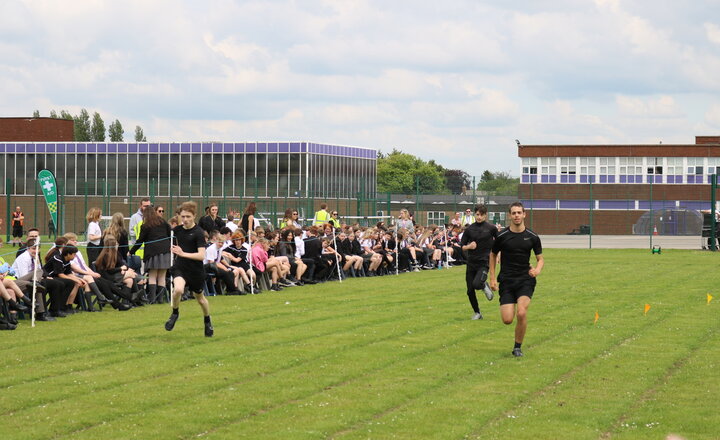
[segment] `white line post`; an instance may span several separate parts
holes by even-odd
[[[338,277],[341,284],[343,280],[343,277],[341,273],[341,269],[339,259],[338,245],[337,244],[335,231],[335,227],[334,226],[332,227],[333,233],[333,239],[335,255]]]
[[[395,228],[393,230],[395,246],[395,256],[394,254],[396,269],[396,275],[399,275],[399,259],[398,244],[397,227],[395,224]]]
[[[35,246],[37,250],[36,254],[34,258],[35,262],[35,267],[33,271],[33,280],[32,299],[31,322],[31,327],[35,327],[35,310],[36,302],[37,284],[36,286],[37,280],[37,276],[38,264],[40,263],[39,258],[40,240],[39,237],[37,243],[33,246]]]
[[[447,229],[444,225],[444,233],[445,253],[445,268],[447,269],[451,268],[449,266],[449,262],[448,243],[447,233]]]
[[[252,251],[253,246],[252,242],[252,238],[251,234],[248,234],[247,239],[248,237],[248,242],[249,246],[247,256],[248,254],[248,259],[250,271],[253,272],[253,268]],[[251,288],[250,291],[250,295],[255,294],[254,289],[254,284],[252,277],[249,276]],[[255,282],[258,282],[259,275],[255,273]]]
[[[173,309],[174,287],[174,278],[172,274],[172,268],[174,264],[174,253],[172,252],[172,248],[174,244],[174,230],[171,229],[170,238],[171,244],[170,261],[171,265],[170,272],[170,293],[169,291],[170,301],[168,301]]]

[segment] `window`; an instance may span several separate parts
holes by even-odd
[[[580,174],[587,175],[596,175],[596,170],[597,158],[593,157],[579,157],[580,165]]]
[[[522,173],[525,174],[537,174],[537,166],[538,158],[522,158],[523,169]]]
[[[428,211],[427,214],[427,223],[428,225],[433,224],[444,224],[445,222],[445,212],[443,211]]]
[[[687,174],[692,175],[702,175],[703,173],[704,158],[696,157],[688,157],[687,160]]]
[[[599,173],[602,175],[615,175],[616,171],[616,158],[612,157],[598,157],[599,167]]]
[[[683,159],[679,157],[672,157],[667,159],[667,175],[678,175],[682,174],[683,166]]]
[[[648,157],[646,160],[647,172],[648,175],[663,175],[663,158]]]
[[[572,157],[561,157],[561,174],[570,175],[576,175],[576,159],[578,158]]]
[[[546,175],[556,175],[557,173],[556,158],[542,157],[541,160],[541,174]]]
[[[643,158],[635,157],[619,157],[620,173],[622,175],[643,175],[642,167],[643,163]]]

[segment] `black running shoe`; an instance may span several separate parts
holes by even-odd
[[[512,355],[515,357],[522,357],[523,355],[523,354],[520,348],[514,348],[512,351]]]
[[[214,330],[212,326],[211,322],[205,322],[204,327],[204,333],[206,337],[212,337],[214,333]]]
[[[165,324],[165,328],[168,332],[169,331],[173,330],[175,324],[179,317],[179,314],[171,314],[169,318]]]

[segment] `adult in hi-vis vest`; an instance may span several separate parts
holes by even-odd
[[[461,217],[460,222],[462,227],[467,226],[475,222],[475,217],[472,212],[471,208],[467,208]]]
[[[327,211],[327,203],[321,203],[319,211],[315,212],[313,224],[315,226],[320,226],[329,222],[330,218],[330,214]]]

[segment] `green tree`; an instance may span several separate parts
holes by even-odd
[[[39,110],[36,109],[33,113],[33,118],[40,118],[40,114]]]
[[[471,188],[471,183],[469,174],[463,170],[457,169],[445,169],[444,174],[446,185],[446,187],[450,194],[462,194],[463,192],[467,192],[467,188]]]
[[[55,110],[51,110],[50,113],[50,117],[56,119],[58,118],[58,115]]]
[[[478,189],[496,195],[511,195],[515,196],[518,194],[519,178],[513,178],[509,172],[493,172],[486,170],[482,175],[480,183],[478,185]]]
[[[74,118],[70,113],[65,110],[61,110],[60,114],[60,118],[63,119],[70,120],[74,120]]]
[[[87,142],[92,140],[91,125],[90,117],[88,111],[83,108],[78,116],[74,117],[74,135],[75,141],[82,142]]]
[[[93,115],[91,130],[91,135],[92,141],[100,142],[104,142],[106,138],[106,129],[103,120],[97,111]]]
[[[389,155],[379,155],[377,166],[377,175],[378,191],[410,194],[419,190],[422,193],[438,193],[443,191],[445,182],[442,174],[434,162],[430,163],[410,154],[394,149]]]
[[[144,134],[143,130],[140,126],[136,126],[135,131],[135,141],[138,142],[147,142],[147,140]]]
[[[123,137],[124,131],[120,121],[116,119],[115,121],[111,123],[108,129],[109,136],[111,142],[119,142],[123,141]]]

